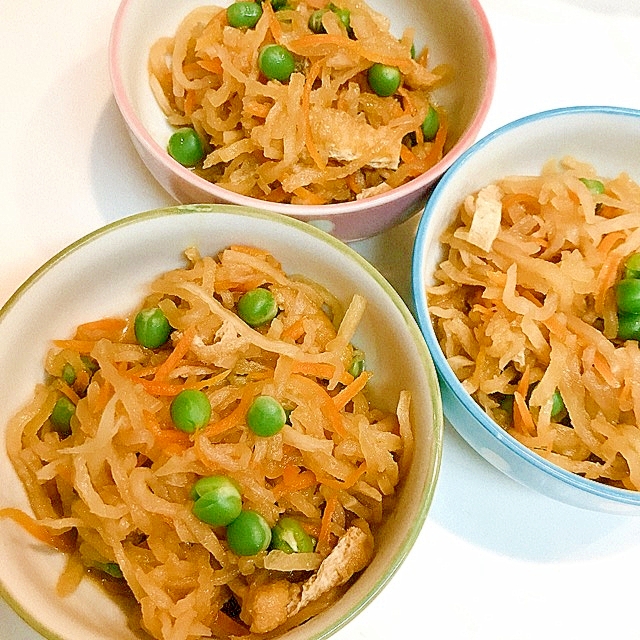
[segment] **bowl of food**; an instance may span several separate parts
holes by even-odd
[[[474,449],[510,477],[555,499],[584,508],[616,513],[640,513],[639,408],[636,391],[638,332],[634,293],[638,281],[633,266],[640,248],[637,210],[640,191],[636,151],[640,136],[640,112],[626,108],[587,106],[544,111],[510,123],[480,140],[457,161],[430,197],[417,231],[412,270],[413,295],[419,320],[441,380],[445,416]]]
[[[439,469],[442,438],[442,414],[436,373],[419,327],[393,288],[361,257],[336,238],[292,218],[234,205],[184,205],[143,213],[117,221],[75,242],[37,270],[0,310],[0,358],[19,365],[1,381],[0,528],[0,591],[13,608],[46,638],[120,640],[139,638],[247,637],[326,638],[357,615],[387,583],[411,549],[429,509]]]
[[[493,96],[495,77],[495,49],[489,25],[478,0],[434,0],[428,4],[407,0],[389,5],[382,0],[318,4],[304,0],[249,3],[220,0],[217,6],[204,6],[196,0],[177,3],[166,0],[123,0],[115,17],[110,42],[109,62],[114,96],[134,144],[146,166],[164,188],[181,203],[230,203],[270,210],[310,222],[346,241],[370,237],[421,210],[432,185],[478,134]]]

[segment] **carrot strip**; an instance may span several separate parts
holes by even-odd
[[[621,231],[607,233],[602,239],[597,248],[597,252],[604,258],[607,254],[608,255],[617,243],[625,240],[626,236],[625,232]]]
[[[220,58],[216,57],[217,58],[203,59],[197,60],[197,64],[203,69],[217,75],[222,75],[223,71],[222,62]]]
[[[440,126],[433,141],[432,145],[424,160],[425,164],[430,167],[436,164],[442,156],[445,142],[447,138],[448,128],[448,124],[446,115],[444,111],[437,109],[440,120]]]
[[[515,205],[521,206],[527,209],[533,208],[536,212],[541,207],[536,197],[527,194],[517,193],[504,195],[502,199],[503,208],[508,211]]]
[[[295,341],[301,337],[304,333],[304,318],[299,318],[288,327],[284,329],[281,335],[281,339],[290,339]]]
[[[420,159],[403,143],[400,150],[400,157],[402,162],[409,164],[416,163],[420,162]]]
[[[215,286],[217,291],[229,290],[238,291],[248,291],[258,287],[266,281],[263,275],[258,275],[251,278],[247,278],[241,281],[235,280],[216,280]]]
[[[101,384],[95,402],[94,410],[97,412],[102,412],[106,406],[114,391],[112,384],[106,380]]]
[[[294,360],[292,364],[292,373],[299,373],[308,376],[312,376],[328,380],[332,378],[335,373],[335,367],[328,363],[317,363]],[[353,377],[346,373],[341,377],[348,382],[344,382],[347,384],[353,380]]]
[[[303,204],[318,205],[325,204],[326,200],[304,187],[299,187],[293,190],[294,194],[303,201]]]
[[[529,389],[530,381],[530,369],[529,365],[527,365],[524,372],[519,381],[517,387],[517,392],[521,394],[523,398],[526,398]]]
[[[143,415],[145,427],[153,434],[155,444],[162,449],[172,453],[178,453],[182,452],[191,446],[191,441],[187,433],[174,429],[162,429],[155,415],[147,411],[143,411]]]
[[[363,187],[358,180],[356,172],[350,174],[346,177],[346,181],[349,188],[354,194],[358,194],[362,192]]]
[[[290,382],[296,385],[303,392],[310,396],[315,397],[319,404],[322,413],[329,421],[333,430],[344,438],[348,436],[342,422],[342,417],[335,405],[332,398],[323,387],[313,380],[298,374],[292,374],[290,378]]]
[[[85,323],[78,326],[76,330],[75,339],[80,340],[92,340],[96,341],[101,338],[117,338],[118,336],[113,334],[119,334],[126,328],[126,321],[120,318],[105,318],[98,320]]]
[[[4,517],[9,518],[19,525],[35,538],[49,546],[53,547],[60,551],[69,552],[74,549],[74,545],[67,534],[54,535],[48,529],[26,513],[19,509],[10,507],[0,509],[0,517]]]
[[[253,116],[259,118],[265,119],[268,115],[272,107],[269,105],[256,102],[252,102],[247,104],[243,108],[243,114]]]
[[[611,251],[605,259],[596,280],[596,289],[594,297],[594,307],[597,313],[602,313],[604,309],[606,295],[614,286],[618,275],[618,271],[624,256],[620,254]]]
[[[300,471],[298,467],[294,465],[287,465],[283,472],[283,480],[272,488],[276,498],[289,493],[293,493],[299,491],[309,488],[317,484],[317,479],[315,474],[310,470]],[[293,468],[293,477],[291,474]]]
[[[247,384],[244,390],[239,402],[233,410],[226,416],[217,422],[211,423],[205,427],[203,432],[206,436],[210,437],[218,435],[229,429],[238,425],[243,421],[247,411],[255,393],[255,386],[251,384]]]
[[[594,367],[610,387],[615,388],[619,387],[619,383],[612,371],[608,362],[601,352],[596,351],[594,355],[594,359],[593,363]]]
[[[185,330],[172,351],[164,362],[159,366],[154,379],[158,381],[166,380],[177,365],[188,352],[196,334],[196,327],[193,325]]]
[[[514,395],[514,425],[518,430],[527,435],[532,436],[536,435],[536,427],[528,407],[524,398],[518,391]]]
[[[363,371],[362,373],[333,397],[334,404],[338,410],[343,409],[358,393],[362,391],[372,376],[372,373],[368,371]]]
[[[288,463],[283,470],[282,476],[283,478],[283,482],[289,485],[293,484],[300,474],[300,467],[291,463]]]
[[[338,501],[337,495],[333,494],[327,498],[321,521],[320,531],[318,537],[318,541],[315,550],[324,555],[329,552],[331,545],[331,531],[330,529],[332,520],[337,507]]]
[[[54,340],[52,344],[62,349],[69,349],[83,355],[89,355],[95,346],[96,341],[92,340],[66,339],[61,340]]]
[[[161,397],[173,397],[188,387],[184,384],[152,380],[141,378],[135,380],[135,382],[141,384],[148,393],[154,396]]]
[[[70,386],[65,383],[61,381],[57,385],[60,391],[76,406],[80,399],[78,395]]]

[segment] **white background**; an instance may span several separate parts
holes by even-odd
[[[441,475],[431,511],[414,549],[386,589],[361,615],[335,636],[336,640],[388,640],[392,638],[432,638],[438,640],[557,640],[640,637],[638,576],[640,572],[640,518],[603,515],[571,508],[547,499],[512,482],[481,459],[447,426]],[[29,274],[64,246],[102,225],[131,213],[174,204],[148,174],[132,148],[111,93],[107,64],[108,37],[119,0],[0,0],[0,305],[4,302]],[[640,2],[636,0],[482,0],[497,43],[498,71],[495,96],[481,135],[513,119],[539,110],[577,104],[603,104],[640,108]],[[374,239],[355,244],[408,299],[411,245],[417,218]],[[0,602],[0,639],[41,640],[6,605]]]

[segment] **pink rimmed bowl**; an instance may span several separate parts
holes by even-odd
[[[398,224],[422,209],[430,191],[447,169],[475,139],[486,117],[494,92],[496,69],[496,54],[491,28],[478,0],[401,0],[391,3],[380,0],[369,0],[370,6],[391,18],[392,30],[399,37],[407,26],[415,28],[415,41],[429,45],[430,67],[445,63],[452,67],[452,80],[434,92],[435,101],[443,106],[448,115],[449,136],[443,159],[422,175],[386,193],[351,202],[321,205],[278,204],[237,194],[205,180],[172,159],[165,150],[172,131],[151,92],[147,71],[147,58],[150,47],[158,37],[172,35],[183,17],[192,9],[203,4],[201,0],[123,0],[116,14],[110,41],[109,64],[114,96],[136,149],[149,171],[168,193],[181,203],[223,203],[250,206],[288,215],[313,224],[346,242],[366,238]],[[217,0],[221,6],[229,5],[230,0]]]

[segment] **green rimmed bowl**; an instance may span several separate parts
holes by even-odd
[[[78,324],[104,316],[127,313],[142,297],[149,282],[160,273],[184,265],[183,250],[196,245],[202,254],[213,254],[231,244],[252,244],[269,250],[289,273],[300,273],[324,285],[346,305],[356,291],[368,299],[368,310],[354,341],[367,352],[367,364],[376,373],[370,383],[374,401],[392,411],[401,388],[411,390],[416,446],[410,469],[399,490],[398,505],[380,529],[375,558],[340,601],[305,624],[282,637],[292,640],[327,638],[351,620],[381,591],[406,557],[420,532],[433,498],[441,459],[443,421],[437,377],[427,346],[414,319],[397,293],[370,264],[339,240],[307,224],[285,216],[229,205],[190,205],[144,212],[115,222],[75,242],[43,265],[17,290],[0,311],[0,381],[0,431],[4,440],[7,421],[32,395],[35,384],[43,379],[43,360],[52,339],[69,336]],[[86,579],[74,594],[64,599],[55,594],[56,582],[66,558],[37,541],[10,520],[0,518],[0,591],[13,609],[46,638],[60,640],[132,640],[137,637],[128,626],[125,614],[99,587]],[[0,454],[0,507],[16,507],[30,512],[25,493],[2,446]]]

